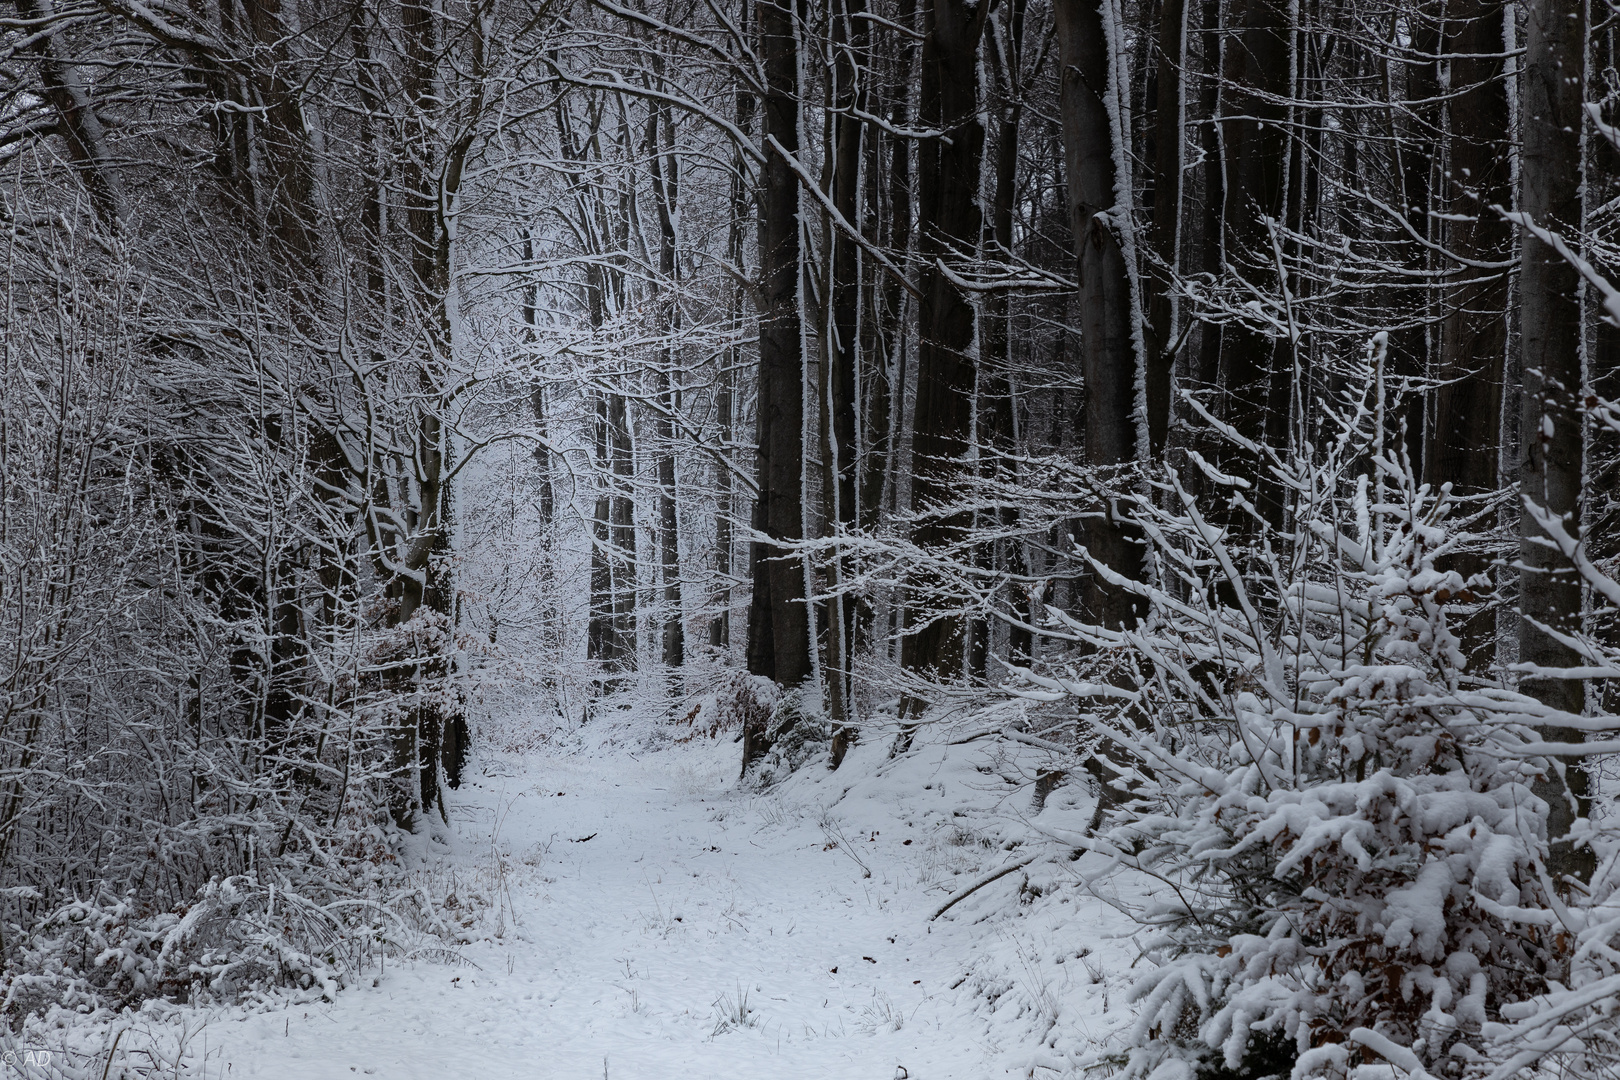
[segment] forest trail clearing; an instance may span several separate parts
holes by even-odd
[[[974,947],[971,927],[927,919],[948,892],[923,885],[938,854],[927,833],[866,800],[857,820],[779,795],[737,790],[735,747],[724,741],[659,750],[509,758],[506,776],[480,775],[453,798],[459,864],[489,893],[496,849],[503,853],[507,884],[479,924],[486,930],[506,920],[504,937],[470,943],[462,954],[476,966],[427,962],[388,967],[377,983],[341,992],[334,1003],[270,1012],[209,1027],[209,1075],[319,1080],[345,1077],[591,1080],[814,1078],[832,1080],[940,1080],[1007,1075],[1002,1045],[965,979]],[[837,801],[841,786],[822,782],[812,788]],[[740,999],[745,999],[747,1026],[737,1026]]]

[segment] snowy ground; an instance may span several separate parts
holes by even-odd
[[[917,1080],[1060,1074],[1104,1039],[1107,995],[1133,956],[1127,919],[1080,887],[1066,856],[1043,860],[1005,877],[931,922],[939,905],[984,874],[1023,858],[1085,818],[1082,796],[1061,788],[1040,818],[1028,818],[1033,768],[1000,742],[948,747],[943,739],[899,761],[886,761],[886,743],[859,746],[837,774],[816,762],[763,794],[738,788],[736,746],[727,738],[649,750],[632,739],[500,759],[456,796],[450,890],[462,893],[448,917],[483,904],[459,963],[421,961],[391,968],[327,1003],[210,1024],[207,1075],[320,1080],[353,1076],[565,1080],[691,1078]]]

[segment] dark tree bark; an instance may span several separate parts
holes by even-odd
[[[856,240],[834,225],[829,214],[824,219],[830,299],[822,365],[821,450],[823,461],[823,506],[829,528],[848,535],[857,527],[859,516],[856,464],[856,375],[860,364],[859,313],[862,291]],[[831,13],[832,75],[828,89],[830,138],[824,185],[833,205],[846,223],[857,223],[864,123],[851,110],[866,111],[867,99],[860,62],[868,50],[870,35],[864,0],[841,0]],[[826,671],[829,716],[835,727],[830,762],[836,770],[850,743],[850,679],[856,608],[854,598],[843,595],[846,557],[836,550],[831,561]]]
[[[761,301],[756,450],[758,489],[753,526],[768,539],[753,544],[753,590],[747,655],[750,672],[772,678],[783,687],[798,686],[812,674],[809,617],[802,560],[786,546],[802,539],[804,376],[798,291],[800,268],[798,179],[784,154],[795,155],[799,149],[798,112],[798,43],[794,11],[787,0],[763,0],[754,7],[766,86],[762,104],[765,159],[761,181],[759,230]],[[758,754],[767,748],[756,740]]]
[[[717,599],[718,611],[709,623],[709,643],[712,648],[724,650],[730,646],[731,587],[734,539],[731,515],[734,511],[733,479],[729,468],[723,466],[717,469],[716,575],[720,583]],[[728,453],[734,442],[734,370],[737,360],[735,349],[728,349],[723,358],[716,398],[716,410],[720,427],[721,443]]]
[[[1130,286],[1125,259],[1110,214],[1131,214],[1130,207],[1116,208],[1114,143],[1107,106],[1097,90],[1109,86],[1111,58],[1100,10],[1086,0],[1060,0],[1056,7],[1063,68],[1061,107],[1069,211],[1079,264],[1082,370],[1085,391],[1084,460],[1109,480],[1136,459],[1138,432],[1134,413],[1140,361],[1132,342]],[[1125,577],[1135,579],[1142,574],[1142,553],[1127,524],[1110,512],[1087,519],[1084,542],[1094,557]],[[1139,615],[1133,594],[1106,586],[1097,574],[1086,574],[1081,603],[1089,617],[1105,626],[1133,625]]]
[[[103,227],[115,232],[121,229],[126,213],[123,188],[107,139],[106,130],[92,100],[87,78],[79,66],[63,57],[57,39],[57,14],[51,0],[18,0],[18,13],[38,26],[29,49],[40,65],[40,81],[57,117],[56,131],[68,148],[68,158],[76,168]]]
[[[1452,92],[1449,102],[1449,181],[1440,191],[1446,216],[1445,249],[1474,263],[1506,263],[1512,253],[1512,227],[1490,207],[1511,204],[1510,112],[1502,61],[1504,4],[1497,0],[1475,0],[1457,6],[1443,28]],[[1457,496],[1480,496],[1499,491],[1499,430],[1508,329],[1509,288],[1507,270],[1460,264],[1447,275],[1443,288],[1444,318],[1440,325],[1433,418],[1423,460],[1425,481],[1435,488],[1448,481]],[[1487,609],[1467,619],[1460,628],[1463,650],[1474,666],[1490,663],[1495,645],[1495,614]],[[1456,555],[1449,567],[1468,577],[1488,571],[1491,560],[1480,552]]]
[[[940,550],[962,541],[972,521],[964,514],[939,515],[934,508],[955,498],[953,487],[970,446],[976,373],[973,355],[976,337],[974,304],[944,271],[945,264],[962,265],[975,257],[983,222],[978,196],[985,133],[979,118],[978,46],[991,5],[960,0],[928,0],[924,8],[920,118],[925,128],[945,132],[946,138],[920,139],[917,183],[920,275],[918,381],[913,440],[913,509],[922,516],[912,535],[916,545]],[[963,672],[964,618],[959,612],[931,610],[937,602],[929,597],[932,576],[924,571],[914,583],[905,615],[902,663],[906,670],[950,681]],[[910,700],[907,714],[916,715],[923,703]]]
[[[419,310],[426,313],[424,354],[417,358],[417,382],[423,403],[418,414],[414,460],[418,501],[396,615],[397,624],[408,624],[421,607],[450,617],[454,593],[446,558],[449,535],[447,516],[452,493],[447,488],[446,434],[435,398],[434,371],[444,360],[448,342],[448,319],[444,304],[448,286],[449,250],[440,215],[441,199],[450,180],[436,166],[448,163],[430,160],[437,143],[428,137],[439,103],[434,87],[438,51],[436,13],[425,3],[401,5],[403,88],[413,127],[414,145],[401,164],[410,286]],[[442,717],[436,706],[413,707],[396,738],[395,757],[396,778],[406,781],[391,808],[400,827],[415,827],[418,815],[431,810],[436,800]],[[297,251],[303,236],[288,210],[272,215],[272,232],[284,248]],[[280,30],[278,5],[255,6],[248,12],[259,40]],[[433,659],[418,660],[419,673],[439,675],[443,673]]]
[[[539,484],[538,510],[542,535],[548,538],[555,520],[555,496],[549,446],[547,406],[544,383],[537,380],[531,391],[531,404],[539,440],[533,452],[537,467]],[[524,334],[531,344],[535,342],[538,316],[537,312],[539,285],[535,282],[526,291],[523,312],[526,329]],[[532,265],[535,258],[533,240],[527,229],[523,231],[523,257],[525,264]],[[550,565],[548,560],[548,581]]]
[[[1011,257],[1025,78],[1022,53],[1026,7],[1024,0],[1013,0],[992,13],[990,54],[999,124],[997,129],[990,218],[986,247],[990,260]],[[988,293],[983,302],[978,408],[981,444],[981,472],[985,480],[999,475],[1012,476],[1011,456],[1015,451],[1015,412],[1017,405],[1012,369],[1010,297],[1005,290]],[[982,544],[976,555],[981,569],[990,570],[998,564],[1017,579],[1027,573],[1022,542],[1015,539]],[[992,631],[989,617],[977,616],[971,621],[968,661],[971,676],[980,683],[988,679]],[[1016,626],[1009,630],[1009,654],[1018,662],[1026,661],[1033,645],[1028,632]],[[1002,535],[1013,536],[1018,532],[1019,511],[1010,505],[995,512]],[[1027,591],[1015,584],[1010,600],[1018,620],[1028,625],[1031,613]]]
[[[1440,30],[1432,19],[1421,15],[1399,20],[1391,35],[1410,33],[1413,56],[1404,56],[1398,64],[1386,59],[1386,82],[1392,88],[1389,123],[1398,184],[1395,202],[1406,224],[1390,223],[1390,237],[1409,273],[1420,281],[1432,273],[1432,250],[1411,236],[1413,232],[1430,241],[1434,230],[1432,176],[1438,144],[1437,108],[1434,102],[1439,95],[1440,66],[1436,57],[1441,46]],[[1429,370],[1433,289],[1393,281],[1386,304],[1406,323],[1389,334],[1388,365],[1392,388],[1407,380],[1421,380]],[[1412,393],[1401,403],[1390,402],[1390,440],[1402,440],[1416,475],[1423,475],[1422,455],[1426,447],[1423,395]],[[1417,300],[1400,300],[1401,294],[1415,296]]]
[[[614,602],[615,568],[619,561],[613,547],[612,515],[614,498],[611,481],[601,487],[594,502],[591,525],[592,541],[590,564],[590,597],[587,630],[587,659],[596,662],[602,672],[620,671],[626,651],[623,635],[619,631]],[[608,432],[608,396],[598,392],[595,396],[593,430],[593,460],[600,474],[612,469]],[[593,686],[593,694],[609,690],[616,686],[599,674]]]
[[[1233,0],[1234,20],[1241,14],[1241,34],[1226,43],[1223,59],[1223,99],[1220,120],[1225,181],[1223,218],[1225,265],[1261,292],[1272,292],[1278,284],[1270,222],[1280,221],[1284,207],[1284,172],[1288,151],[1287,108],[1280,103],[1289,93],[1289,39],[1288,4],[1282,0]],[[1287,341],[1233,322],[1221,334],[1220,377],[1226,420],[1243,436],[1257,443],[1267,441],[1273,371],[1292,373],[1293,355]],[[1280,528],[1282,513],[1281,494],[1266,475],[1259,476],[1259,505],[1264,518]]]
[[[1560,519],[1573,536],[1580,526],[1583,461],[1580,281],[1578,271],[1549,245],[1528,234],[1523,237],[1520,276],[1524,385],[1522,389],[1520,479],[1522,498]],[[1521,118],[1523,135],[1520,182],[1520,209],[1538,226],[1571,235],[1582,224],[1580,135],[1583,123],[1584,6],[1576,0],[1538,0],[1526,6],[1527,30]],[[1521,517],[1519,661],[1547,668],[1578,666],[1581,656],[1541,627],[1575,634],[1581,627],[1581,583],[1564,558],[1546,544],[1542,530],[1527,510]],[[1568,837],[1574,822],[1589,812],[1588,777],[1578,758],[1566,758],[1534,787],[1549,804],[1550,869],[1556,878],[1569,875],[1588,880],[1595,865],[1591,848],[1576,849]],[[1520,688],[1545,704],[1577,715],[1584,709],[1584,684],[1578,679],[1525,678]],[[1548,741],[1581,742],[1584,735],[1575,728],[1542,728]]]
[[[728,650],[731,638],[732,581],[735,573],[733,519],[736,509],[733,477],[729,467],[721,467],[718,471],[719,504],[716,528],[716,569],[720,582],[719,613],[709,626],[710,646]],[[730,218],[728,229],[727,256],[740,277],[744,269],[744,219],[748,199],[745,183],[745,160],[741,150],[734,152],[729,194]],[[717,410],[724,453],[734,453],[736,422],[735,380],[742,361],[742,349],[734,344],[725,351],[717,396]],[[736,93],[736,122],[739,132],[750,133],[755,109],[755,96],[745,88]],[[733,282],[731,293],[733,333],[741,334],[743,290]]]
[[[1620,556],[1620,433],[1594,423],[1589,428],[1585,514],[1588,556],[1600,565],[1613,565]],[[1607,27],[1594,32],[1587,73],[1588,102],[1596,104],[1605,123],[1614,128],[1620,118],[1620,26],[1606,19]],[[1588,291],[1589,360],[1588,373],[1593,394],[1606,401],[1620,401],[1620,329],[1601,316],[1595,297]],[[1589,229],[1595,223],[1596,211],[1620,197],[1620,149],[1600,134],[1589,135],[1589,157],[1584,192]],[[1605,614],[1590,620],[1587,630],[1610,647],[1620,646],[1620,616]],[[1620,685],[1595,681],[1588,690],[1597,698],[1589,705],[1613,713],[1620,704]],[[1597,269],[1611,282],[1620,280],[1620,260],[1605,256],[1602,248],[1592,252]]]
[[[1172,408],[1172,352],[1180,330],[1173,295],[1173,275],[1179,265],[1180,219],[1182,206],[1183,130],[1182,68],[1185,62],[1186,0],[1164,0],[1160,8],[1156,58],[1148,94],[1153,108],[1148,155],[1152,161],[1150,206],[1152,211],[1151,241],[1158,266],[1146,279],[1148,294],[1148,332],[1144,377],[1150,458],[1157,460],[1165,451]]]
[[[1199,272],[1214,278],[1222,274],[1225,258],[1225,180],[1223,142],[1220,123],[1222,59],[1221,0],[1203,0],[1201,6],[1200,49],[1201,85],[1199,99],[1202,204],[1199,219]],[[1213,323],[1205,323],[1199,327],[1196,359],[1192,363],[1194,385],[1200,391],[1213,391],[1219,383],[1224,326]],[[1189,479],[1201,489],[1200,478],[1195,475]]]
[[[548,405],[545,382],[537,378],[531,389],[531,407],[534,417],[537,442],[533,450],[538,484],[539,541],[542,555],[541,582],[543,632],[550,643],[557,643],[561,637],[558,605],[555,600],[557,547],[555,540],[556,502],[550,446]],[[447,780],[452,788],[458,788],[469,741],[469,729],[464,717],[459,717],[445,732],[445,767]],[[526,289],[523,308],[526,340],[532,345],[537,341],[538,308],[540,284],[536,280]],[[524,264],[532,266],[535,256],[532,236],[527,228],[522,232]],[[543,676],[545,685],[556,686],[555,675]],[[496,644],[496,626],[491,621],[490,644]]]
[[[679,695],[682,685],[677,671],[684,662],[684,635],[677,507],[674,416],[679,412],[679,390],[675,383],[678,353],[668,338],[679,330],[681,321],[676,227],[680,180],[679,159],[674,150],[674,134],[667,108],[653,105],[649,110],[648,140],[652,161],[651,177],[659,225],[660,246],[659,265],[660,280],[668,291],[659,304],[660,332],[665,336],[655,376],[658,405],[655,426],[659,443],[657,469],[659,490],[658,509],[664,620],[660,633],[662,662],[674,673],[669,692]]]
[[[542,535],[548,537],[555,521],[555,490],[550,459],[546,394],[543,384],[537,383],[531,391],[531,403],[536,425],[536,432],[541,442],[533,451],[538,473],[538,490],[537,511]],[[553,578],[548,551],[547,581]]]
[[[639,563],[638,538],[634,518],[634,462],[628,405],[623,394],[611,393],[606,396],[603,411],[607,457],[612,476],[608,504],[608,589],[610,604],[610,638],[603,658],[611,672],[629,672],[637,669],[636,627],[637,567]],[[622,680],[610,679],[603,687],[610,692],[622,686]]]
[[[863,530],[876,531],[885,513],[893,516],[897,508],[896,473],[906,402],[908,330],[906,290],[892,275],[882,274],[872,292],[874,309],[868,321],[874,342],[867,353],[870,391],[866,407],[867,450],[861,476],[861,523]],[[874,156],[869,178],[877,211],[877,242],[897,256],[909,256],[913,239],[912,220],[913,200],[911,139],[876,129],[867,135]],[[884,31],[879,50],[893,61],[874,112],[887,115],[894,130],[903,131],[910,123],[910,97],[918,48],[911,32],[916,22],[917,0],[898,0],[894,17],[900,29]],[[857,618],[858,651],[872,647],[876,613],[870,598],[864,596]],[[898,631],[899,596],[893,596],[889,606],[887,631],[891,636]]]

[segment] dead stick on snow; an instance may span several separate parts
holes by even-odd
[[[959,902],[981,888],[1007,875],[1028,865],[1038,857],[1037,853],[1000,869],[979,880],[965,889],[955,894],[930,916],[929,921],[934,921]]]

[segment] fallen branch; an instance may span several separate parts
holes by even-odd
[[[934,921],[955,905],[978,890],[1015,871],[1027,866],[1040,856],[1036,853],[1002,868],[979,880],[950,898],[930,916],[928,921]]]

